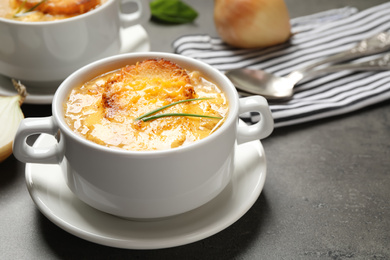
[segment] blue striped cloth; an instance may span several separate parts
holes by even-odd
[[[175,53],[195,58],[207,63],[223,72],[227,70],[242,68],[260,69],[280,76],[284,76],[295,70],[302,68],[326,57],[352,48],[360,41],[381,32],[390,31],[390,3],[386,3],[362,11],[349,7],[331,10],[302,17],[291,19],[291,23],[293,36],[288,43],[261,49],[240,49],[226,45],[220,38],[207,35],[188,35],[181,37],[173,42],[173,46]],[[341,71],[312,79],[301,81],[294,89],[294,95],[291,100],[280,103],[269,103],[275,122],[275,127],[291,125],[347,113],[390,99],[390,71],[375,71],[359,72]],[[241,116],[243,120],[249,123],[259,121],[259,115],[247,113]]]

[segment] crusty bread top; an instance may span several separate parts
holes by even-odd
[[[113,118],[118,110],[126,110],[133,108],[133,104],[138,103],[137,107],[142,111],[142,104],[150,108],[150,103],[158,101],[168,104],[180,100],[194,98],[195,94],[195,90],[191,84],[190,78],[186,71],[173,62],[162,59],[150,59],[138,63],[134,65],[129,65],[121,69],[119,73],[115,74],[107,81],[102,98],[103,104],[106,110],[106,118]]]
[[[207,100],[200,100],[185,102],[171,106],[155,114],[178,113],[204,115],[225,118],[228,112],[228,102],[223,92],[213,83],[202,77],[201,73],[197,71],[188,72],[173,62],[162,59],[149,59],[97,77],[73,89],[67,101],[64,105],[66,122],[74,131],[87,139],[99,144],[109,147],[140,151],[169,149],[195,142],[208,136],[223,124],[224,119],[216,119],[185,116],[170,116],[148,121],[136,120],[139,116],[177,101],[181,101],[194,98],[207,98]]]
[[[75,15],[82,14],[87,12],[99,5],[102,2],[99,0],[47,0],[42,2],[42,0],[14,0],[17,5],[27,9],[34,8],[32,7],[36,6],[34,9],[43,13],[53,15],[71,15],[69,16]]]

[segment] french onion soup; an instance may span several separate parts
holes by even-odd
[[[0,0],[0,17],[15,20],[29,22],[53,21],[73,17],[85,13],[103,4],[107,0]]]
[[[165,150],[189,144],[207,137],[222,125],[228,113],[228,101],[224,94],[215,84],[204,77],[197,71],[189,71],[168,60],[162,59],[148,59],[99,76],[79,86],[74,87],[64,105],[65,121],[73,131],[85,138],[98,144],[109,147],[134,151]]]

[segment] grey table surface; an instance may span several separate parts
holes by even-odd
[[[70,234],[55,225],[42,215],[29,196],[24,180],[25,166],[12,156],[0,165],[0,259],[390,259],[390,102],[385,102],[349,114],[304,124],[276,129],[271,136],[262,141],[266,153],[268,166],[267,177],[263,191],[254,205],[243,217],[226,229],[208,238],[191,244],[161,250],[132,250],[112,248],[86,241]],[[168,26],[149,22],[144,25],[150,37],[152,51],[172,52],[171,43],[181,35],[203,33],[217,36],[212,16],[213,0],[188,1],[200,14],[194,24]],[[291,18],[320,11],[346,6],[353,6],[362,9],[387,1],[373,0],[286,0]],[[23,105],[26,117],[51,115],[50,105]]]

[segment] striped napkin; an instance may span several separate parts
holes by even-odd
[[[245,68],[261,69],[279,76],[284,76],[291,72],[331,55],[350,49],[360,41],[381,32],[390,31],[390,2],[358,12],[357,8],[351,7],[336,9],[297,18],[291,20],[292,31],[294,35],[289,43],[261,49],[239,49],[227,45],[219,38],[206,35],[189,35],[181,37],[173,42],[173,48],[176,53],[195,58],[207,63],[223,72],[230,69]],[[291,125],[347,113],[390,99],[390,71],[377,72],[360,72],[342,71],[299,82],[295,89],[295,94],[291,100],[280,103],[269,103],[275,122],[275,127]],[[242,115],[242,119],[249,124],[259,120],[259,115],[247,113]]]

